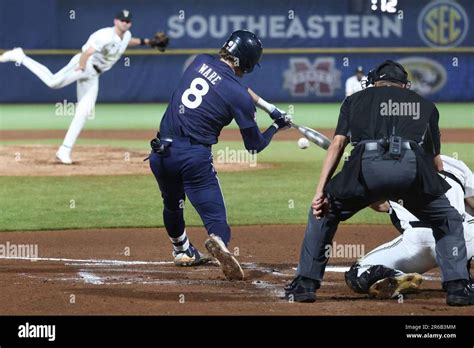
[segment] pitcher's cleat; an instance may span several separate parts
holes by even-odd
[[[229,280],[244,280],[244,273],[239,263],[235,257],[229,251],[220,237],[211,234],[209,239],[206,240],[205,245],[206,248],[213,257],[218,261],[225,276]]]
[[[56,158],[60,163],[68,165],[72,164],[72,161],[70,155],[71,152],[70,149],[62,145],[61,145],[56,154]]]
[[[1,55],[0,56],[0,61],[1,63],[6,62],[13,62],[22,63],[22,62],[26,56],[22,49],[23,48],[15,48],[13,49],[5,52]]]
[[[392,277],[388,277],[380,280],[373,284],[369,289],[369,296],[379,299],[386,299],[395,298],[401,294],[415,293],[419,291],[420,286],[423,280],[423,278],[420,274],[416,273],[411,273],[407,274],[403,274],[396,276]]]
[[[173,251],[174,263],[177,266],[185,267],[202,265],[207,263],[213,260],[213,258],[206,254],[201,253],[194,247],[191,244],[186,251],[181,251],[179,252]]]

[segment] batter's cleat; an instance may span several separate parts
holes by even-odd
[[[398,297],[400,295],[418,292],[423,279],[421,275],[417,273],[411,273],[407,274],[402,274],[395,276],[382,279],[373,284],[369,289],[369,295],[374,298],[381,299],[389,299]]]
[[[316,301],[316,291],[319,287],[319,282],[312,279],[308,278],[298,275],[289,285],[285,287],[285,297],[288,301],[293,302],[311,303]]]
[[[461,280],[457,280],[446,282],[447,296],[447,301],[446,301],[449,306],[463,306],[474,305],[474,289],[470,281],[462,279]]]
[[[22,49],[23,48],[14,48],[14,49],[4,52],[0,57],[0,62],[13,62],[22,63],[22,62],[26,56]]]
[[[56,154],[56,158],[60,163],[68,165],[72,164],[72,161],[70,156],[71,150],[68,148],[62,145],[61,145]]]
[[[199,252],[194,246],[190,245],[188,249],[184,251],[173,251],[174,263],[177,266],[185,267],[192,266],[196,266],[205,264],[213,260],[213,258],[206,254]]]
[[[224,243],[220,237],[213,234],[211,234],[209,238],[206,240],[205,245],[206,248],[213,257],[218,261],[225,276],[227,280],[244,280],[244,273],[238,261],[227,248]]]

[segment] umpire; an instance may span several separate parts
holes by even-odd
[[[335,135],[324,162],[316,192],[311,207],[295,279],[285,289],[286,298],[299,302],[315,302],[315,292],[320,286],[330,255],[328,251],[340,221],[346,220],[362,209],[377,201],[388,199],[402,202],[404,206],[421,220],[430,222],[436,242],[436,258],[442,274],[442,279],[447,290],[447,305],[474,305],[474,292],[470,286],[467,268],[466,249],[462,226],[463,218],[450,204],[444,194],[450,187],[436,172],[443,170],[440,155],[440,133],[438,124],[439,116],[436,106],[409,89],[409,83],[405,69],[398,63],[387,60],[369,73],[367,82],[375,87],[365,89],[346,98],[342,104]],[[339,174],[331,178],[350,139],[354,148]]]

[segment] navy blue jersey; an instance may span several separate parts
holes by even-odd
[[[254,103],[246,88],[241,83],[230,66],[213,56],[201,54],[197,56],[183,74],[178,86],[174,92],[160,125],[160,132],[162,136],[182,136],[189,137],[200,143],[211,145],[217,143],[221,129],[235,119],[241,130],[257,126],[255,119],[256,111]]]

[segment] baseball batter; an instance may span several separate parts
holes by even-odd
[[[197,56],[183,74],[161,121],[159,132],[156,139],[152,140],[152,152],[150,156],[150,166],[159,186],[164,203],[163,221],[173,247],[174,264],[181,266],[189,266],[201,264],[209,260],[208,256],[200,253],[192,244],[187,236],[183,212],[186,195],[200,216],[210,237],[206,241],[205,246],[212,256],[218,260],[227,279],[232,280],[243,280],[244,274],[237,260],[227,247],[231,236],[231,231],[227,221],[226,208],[217,175],[213,165],[211,146],[217,143],[220,131],[234,119],[238,125],[247,150],[254,153],[259,152],[266,148],[277,131],[289,126],[288,118],[243,86],[239,78],[252,71],[259,62],[262,54],[262,45],[256,35],[248,31],[238,30],[231,35],[219,52],[220,57],[202,54]],[[255,104],[272,112],[270,116],[277,119],[263,134],[259,129],[255,119]]]
[[[45,66],[29,57],[19,48],[7,51],[0,56],[0,62],[15,62],[23,65],[33,73],[50,88],[55,89],[63,88],[77,81],[77,103],[74,117],[70,125],[63,142],[56,153],[56,157],[60,163],[72,165],[71,152],[78,137],[88,117],[93,113],[99,90],[99,76],[112,68],[128,47],[140,45],[147,45],[163,50],[168,45],[168,38],[164,35],[159,38],[147,39],[134,38],[129,30],[132,25],[132,16],[129,10],[122,10],[115,17],[114,26],[101,29],[93,33],[82,47],[82,52],[75,55],[66,66],[54,74]]]
[[[355,263],[345,275],[347,285],[354,291],[358,293],[368,293],[375,298],[393,298],[405,293],[417,290],[422,282],[422,274],[437,267],[435,246],[436,245],[433,231],[428,223],[420,221],[411,213],[401,205],[392,201],[388,201],[376,208],[378,211],[390,213],[393,224],[402,234],[393,240],[380,246],[369,252],[362,258]],[[446,193],[449,202],[463,217],[464,236],[466,245],[468,261],[474,256],[474,218],[467,212],[474,207],[474,175],[464,162],[442,155],[441,157],[444,169],[441,174],[451,187]],[[471,262],[468,262],[468,270]]]

